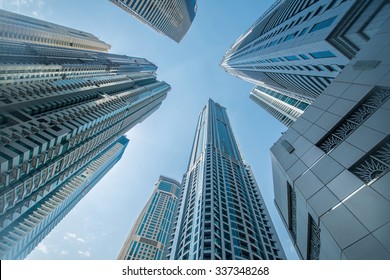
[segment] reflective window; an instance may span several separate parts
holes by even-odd
[[[330,51],[323,51],[319,52],[315,52],[309,54],[315,59],[326,58],[336,57],[336,55]]]
[[[320,22],[316,23],[310,31],[309,33],[317,31],[324,28],[328,27],[333,23],[337,16],[335,16],[333,17],[328,19]]]
[[[285,56],[284,58],[289,61],[299,60],[299,58],[297,56],[293,55],[291,56]]]
[[[309,28],[304,28],[299,35],[299,36],[303,36],[305,34],[308,29]]]
[[[306,60],[310,58],[304,54],[299,54],[300,57]]]

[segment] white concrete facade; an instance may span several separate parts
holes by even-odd
[[[388,19],[377,33],[358,53],[331,84],[271,148],[274,184],[275,202],[286,227],[289,231],[298,253],[302,259],[390,259],[390,161],[390,127],[388,123],[390,119],[390,20]]]

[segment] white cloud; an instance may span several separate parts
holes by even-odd
[[[82,237],[78,237],[76,240],[82,243],[85,243],[86,242],[85,239],[81,238]]]
[[[78,253],[80,256],[89,257],[91,256],[91,253],[88,251],[78,251]]]
[[[70,233],[68,232],[62,237],[66,240],[75,240],[81,243],[86,243],[86,240],[84,238],[80,237],[79,237],[74,233]]]
[[[77,235],[74,233],[66,233],[65,236],[69,238],[76,239]]]
[[[26,13],[26,14],[30,13],[32,16],[40,18],[44,18],[44,17],[43,13],[45,4],[44,0],[0,0],[0,8],[2,9],[6,9],[14,12],[21,13]]]
[[[9,3],[11,6],[17,7],[16,8],[19,12],[20,10],[20,9],[25,7],[29,7],[32,2],[32,0],[13,0],[9,1]]]
[[[42,243],[38,244],[38,245],[36,249],[37,250],[43,253],[44,254],[48,254],[49,252],[48,248],[45,244]]]
[[[60,253],[60,255],[69,255],[69,251],[63,250],[61,250]]]

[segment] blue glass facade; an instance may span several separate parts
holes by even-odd
[[[257,86],[253,89],[251,93],[250,98],[254,101],[278,120],[287,126],[291,126],[302,114],[307,107],[313,102],[313,99],[301,96],[292,92],[285,90],[281,90],[276,88],[272,88],[265,85]]]

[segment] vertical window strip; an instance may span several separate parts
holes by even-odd
[[[308,252],[307,259],[314,260],[318,260],[319,258],[321,244],[320,239],[320,235],[321,231],[319,227],[315,222],[311,215],[309,213],[308,222]]]
[[[292,235],[295,242],[296,240],[297,229],[296,210],[296,195],[295,191],[291,185],[287,182],[288,191],[289,199],[289,219],[288,223],[290,232]]]

